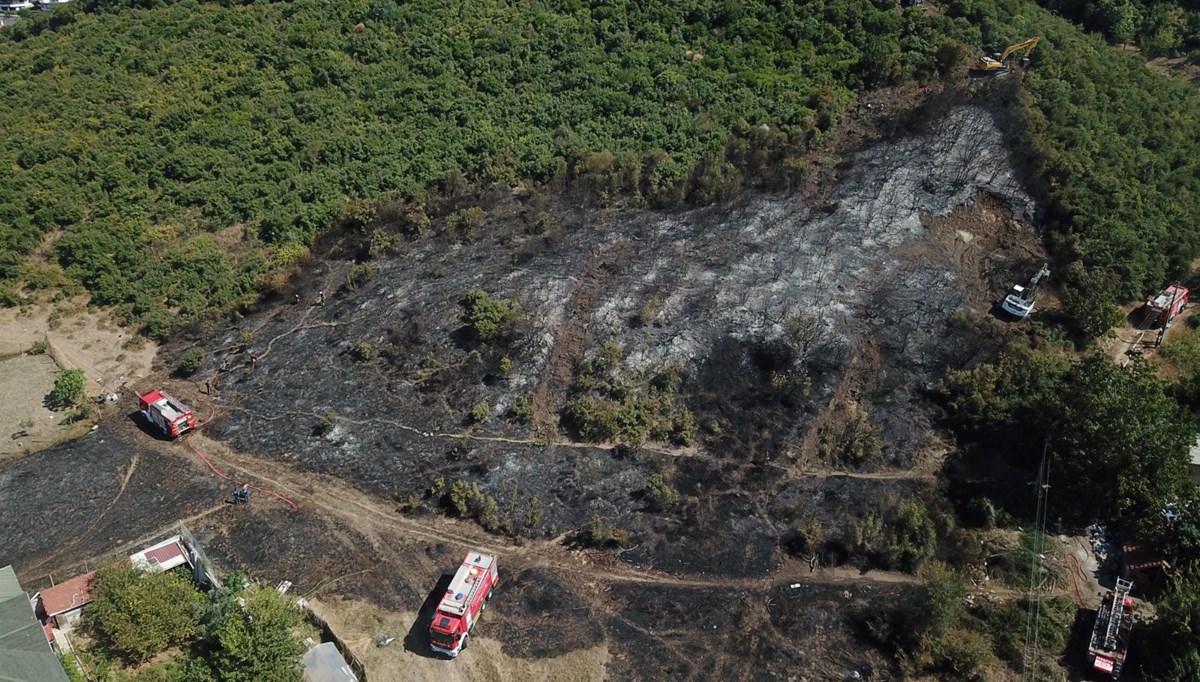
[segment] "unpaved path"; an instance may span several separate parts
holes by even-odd
[[[676,587],[739,590],[768,588],[782,582],[808,584],[836,585],[863,582],[892,584],[917,582],[913,575],[883,571],[861,571],[846,567],[810,569],[806,563],[789,560],[783,562],[775,572],[760,578],[731,579],[723,577],[679,576],[656,570],[633,567],[604,552],[569,550],[553,540],[526,540],[519,544],[508,538],[487,533],[474,524],[444,517],[414,518],[396,512],[394,506],[362,492],[333,477],[297,471],[289,465],[240,453],[198,432],[190,436],[192,444],[203,452],[221,471],[284,495],[298,504],[302,513],[320,512],[340,519],[374,545],[381,545],[389,535],[425,543],[456,546],[465,551],[474,548],[503,555],[508,566],[521,569],[544,568],[575,573],[606,582],[668,585]]]
[[[393,419],[378,417],[355,419],[348,417],[339,417],[339,421],[359,425],[382,425],[432,439],[487,442],[553,448],[571,448],[589,450],[614,450],[624,447],[620,444],[607,442],[590,443],[540,438],[524,438],[478,435],[469,430],[457,431],[424,431],[412,425]],[[925,466],[918,469],[900,469],[876,472],[864,472],[821,466],[796,469],[792,474],[797,478],[819,478],[840,477],[870,480],[936,480],[936,466]],[[709,461],[715,464],[728,464],[723,459],[695,446],[680,447],[659,443],[639,445],[641,450],[670,457],[699,459]],[[289,410],[270,415],[235,405],[225,405],[221,409],[253,415],[255,418],[270,421],[299,417],[309,422],[319,421],[323,415],[311,412]],[[753,468],[756,464],[749,462],[736,465],[738,468]],[[236,397],[236,392],[224,392],[226,398]]]

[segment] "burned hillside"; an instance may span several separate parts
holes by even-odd
[[[294,300],[265,308],[210,337],[204,376],[216,376],[218,417],[209,433],[235,447],[338,476],[423,514],[456,493],[460,511],[496,531],[552,537],[600,520],[641,539],[674,569],[759,574],[769,571],[783,526],[765,501],[803,489],[821,504],[795,503],[838,535],[864,513],[864,500],[925,494],[926,476],[907,473],[935,454],[924,393],[944,368],[988,356],[1003,342],[1000,323],[986,315],[991,302],[1017,270],[1039,257],[1029,219],[1035,207],[1014,172],[999,126],[985,109],[964,106],[932,128],[866,148],[844,170],[828,201],[810,206],[801,196],[749,196],[731,208],[664,214],[614,211],[579,214],[550,212],[529,226],[461,211],[444,231],[367,260],[332,258],[306,268]],[[825,495],[831,470],[852,472],[863,491]],[[480,304],[486,308],[482,328],[469,311]]]

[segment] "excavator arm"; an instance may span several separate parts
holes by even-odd
[[[1032,38],[1027,40],[1011,45],[1003,52],[999,61],[1003,63],[1014,53],[1024,49],[1023,57],[1028,57],[1031,52],[1040,43],[1040,38]]]

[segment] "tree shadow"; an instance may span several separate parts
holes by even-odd
[[[404,649],[422,657],[438,659],[445,659],[446,657],[432,650],[429,643],[429,625],[440,601],[448,588],[453,577],[453,574],[443,574],[420,608],[414,621],[404,639]]]

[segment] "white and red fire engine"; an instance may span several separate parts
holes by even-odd
[[[469,632],[484,609],[498,580],[496,557],[473,550],[467,555],[453,578],[434,615],[430,627],[430,646],[435,651],[455,658],[467,644]]]
[[[171,438],[175,438],[195,427],[195,418],[192,410],[178,400],[159,390],[155,389],[144,394],[139,397],[140,409],[145,418],[165,435]]]
[[[1114,590],[1108,591],[1100,604],[1089,644],[1088,656],[1092,669],[1106,675],[1113,680],[1119,680],[1125,660],[1134,619],[1134,601],[1129,595],[1133,582],[1118,578]]]

